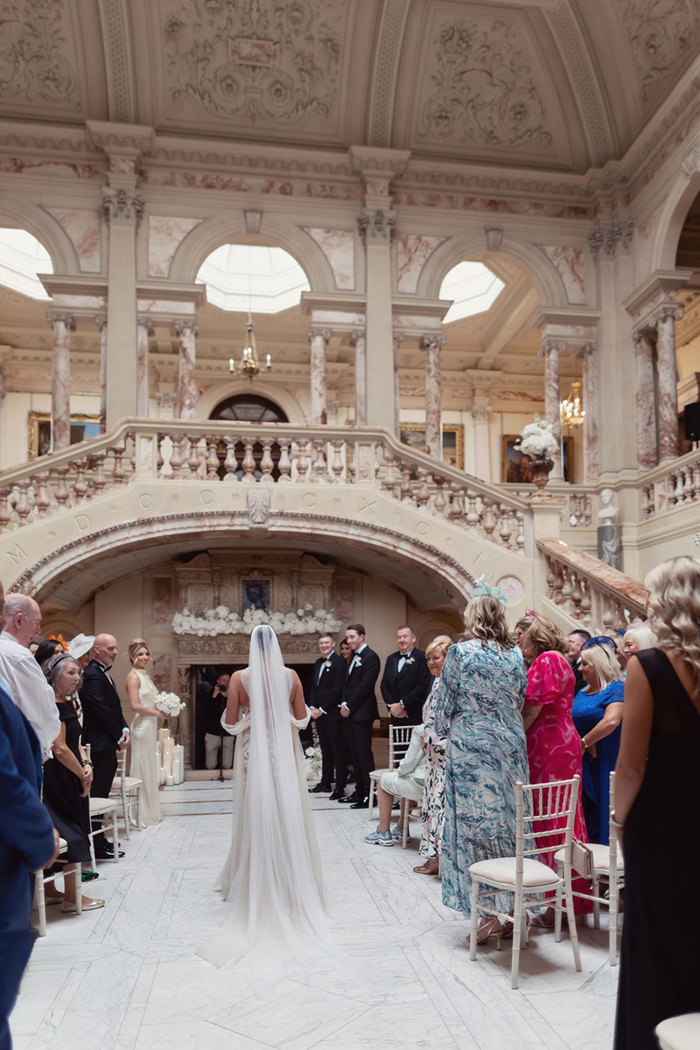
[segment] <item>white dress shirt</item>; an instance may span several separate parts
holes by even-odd
[[[51,746],[58,736],[60,729],[60,721],[54,694],[33,654],[6,631],[1,631],[0,636],[0,675],[10,685],[10,695],[32,726],[37,735],[41,746],[43,759],[50,757]]]

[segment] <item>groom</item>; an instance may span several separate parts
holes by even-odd
[[[359,623],[353,623],[346,630],[346,638],[352,652],[346,675],[340,712],[342,717],[347,720],[349,743],[356,775],[356,788],[352,795],[338,800],[349,804],[354,809],[364,809],[369,807],[370,772],[375,768],[371,744],[373,721],[379,716],[375,695],[375,686],[380,670],[379,656],[365,643],[365,627]]]

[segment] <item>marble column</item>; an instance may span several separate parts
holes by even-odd
[[[100,398],[99,421],[99,433],[106,433],[107,403],[107,316],[104,314],[98,314],[94,319],[100,333]]]
[[[588,344],[580,350],[577,356],[582,359],[582,398],[584,415],[583,426],[583,481],[591,480],[598,473],[599,465],[598,432],[598,347],[594,344]]]
[[[552,426],[552,430],[557,443],[557,450],[552,456],[554,464],[550,477],[559,479],[563,477],[561,452],[562,430],[561,426],[559,354],[566,349],[566,343],[546,338],[540,347],[539,354],[544,357],[544,402],[545,418]]]
[[[395,426],[394,391],[394,366],[392,352],[392,333],[393,329],[391,240],[397,213],[385,207],[363,209],[358,219],[358,229],[365,245],[366,273],[366,346],[367,374],[372,378],[367,387],[367,422],[373,426],[383,426],[390,430]]]
[[[426,452],[437,460],[441,460],[442,452],[441,429],[441,388],[440,351],[445,341],[445,337],[436,333],[428,333],[422,337],[421,346],[426,352],[425,407],[425,436]]]
[[[195,341],[198,334],[198,325],[192,320],[175,320],[173,323],[179,342],[178,396],[177,411],[178,417],[184,419],[194,419],[197,399],[197,390],[195,382]]]
[[[103,189],[103,207],[109,224],[107,329],[107,389],[106,426],[111,429],[122,417],[140,415],[139,392],[136,281],[136,233],[144,208],[144,202],[138,190],[110,187]]]
[[[675,337],[675,321],[682,318],[684,310],[674,301],[664,306],[658,317],[657,324],[658,411],[659,443],[659,456],[661,461],[678,456],[678,412],[677,389],[677,371]]]
[[[51,407],[51,443],[52,451],[58,451],[69,446],[70,442],[70,331],[74,329],[74,323],[71,315],[49,311],[46,316],[53,329]]]
[[[637,456],[639,467],[643,469],[650,469],[657,465],[658,453],[656,407],[652,329],[644,328],[634,333],[635,359],[635,385]]]
[[[400,380],[398,356],[400,346],[404,339],[404,334],[399,331],[393,331],[393,338],[394,383],[394,428],[397,439],[400,439],[400,433],[401,429],[400,422]]]
[[[355,350],[355,385],[356,389],[355,402],[355,426],[364,426],[367,422],[367,390],[366,367],[366,335],[364,329],[356,329],[351,334],[350,341]]]
[[[148,317],[139,317],[137,323],[137,417],[142,418],[148,418],[149,412],[149,337],[152,333],[152,323]]]
[[[310,366],[311,370],[310,385],[311,416],[310,421],[312,425],[327,423],[327,381],[326,348],[331,336],[330,329],[311,329],[308,334],[308,338],[310,345]]]
[[[492,483],[491,471],[489,430],[489,419],[492,409],[489,403],[489,394],[475,390],[472,401],[471,414],[474,424],[474,472],[477,477],[488,483]]]

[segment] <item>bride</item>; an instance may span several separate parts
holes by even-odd
[[[320,865],[307,790],[302,749],[297,730],[308,725],[310,714],[305,704],[302,686],[295,672],[285,667],[276,635],[270,626],[262,625],[253,629],[250,645],[249,667],[232,675],[222,725],[227,732],[238,737],[234,755],[232,840],[229,853],[216,885],[231,910],[216,938],[199,947],[196,953],[220,967],[234,965],[245,952],[263,941],[277,943],[325,936],[326,922]]]

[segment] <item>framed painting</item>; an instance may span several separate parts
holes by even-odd
[[[501,479],[502,483],[521,484],[532,484],[532,479],[530,472],[530,457],[515,448],[520,439],[519,435],[502,435],[501,465]],[[563,476],[565,481],[569,482],[573,481],[573,437],[566,435],[563,439]]]
[[[464,469],[464,427],[460,424],[443,424],[442,429],[442,462],[460,469]],[[422,452],[426,452],[425,443],[425,426],[421,424],[401,424],[400,431],[400,440],[410,447]]]
[[[242,610],[244,613],[247,609],[258,610],[264,610],[270,608],[270,581],[259,579],[242,580]]]
[[[28,414],[28,456],[31,460],[51,452],[51,414],[31,411]],[[70,445],[77,444],[87,439],[99,436],[99,416],[77,414],[70,417]]]

